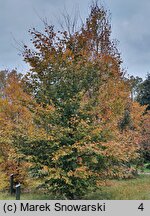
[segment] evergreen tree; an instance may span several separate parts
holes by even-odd
[[[150,110],[150,74],[148,74],[146,79],[144,80],[140,86],[140,89],[137,97],[137,101],[142,105],[147,105],[147,110]]]

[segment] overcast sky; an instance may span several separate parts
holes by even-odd
[[[83,19],[86,18],[89,11],[90,0],[0,0],[0,69],[10,69],[16,68],[20,72],[24,72],[28,69],[27,65],[23,62],[23,58],[19,54],[19,50],[15,47],[18,47],[17,42],[24,42],[29,45],[30,39],[28,32],[29,28],[36,27],[42,30],[42,23],[40,18],[47,18],[47,22],[57,25],[57,21],[56,17],[60,17],[60,11],[63,11],[64,7],[65,7],[71,15],[75,8],[79,8],[80,14]],[[112,19],[111,21],[112,27],[112,38],[119,40],[119,49],[122,54],[123,63],[123,67],[127,70],[130,75],[138,76],[145,78],[146,74],[150,71],[150,0],[144,0],[140,1],[134,0],[103,0],[102,2],[105,7],[110,10]]]

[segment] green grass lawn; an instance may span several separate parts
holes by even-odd
[[[150,200],[150,175],[140,175],[138,178],[129,180],[112,180],[111,182],[111,186],[106,186],[101,188],[101,190],[97,190],[97,191],[91,194],[87,195],[86,199],[97,199],[116,200]]]
[[[46,194],[38,193],[23,193],[25,194],[21,194],[21,200],[48,200],[53,199],[53,197],[47,194],[46,196]],[[12,195],[12,196],[7,193],[0,193],[0,200],[15,200],[15,195]]]
[[[105,200],[103,199],[110,200],[150,200],[150,175],[140,175],[139,177],[135,179],[125,180],[113,180],[110,182],[110,186],[107,186],[103,187],[95,192],[91,193],[91,192],[84,197],[84,199],[99,200]],[[28,193],[24,194],[21,194],[21,200],[47,200],[54,199],[51,195],[47,194],[35,193]],[[11,196],[5,193],[0,193],[0,200],[14,200],[16,196]]]

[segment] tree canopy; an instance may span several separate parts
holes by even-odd
[[[146,79],[141,83],[140,88],[138,92],[137,99],[138,103],[139,101],[141,105],[147,105],[147,110],[150,110],[150,74],[148,74]]]
[[[111,40],[111,26],[107,11],[96,3],[93,3],[88,17],[78,30],[72,33],[67,31],[56,31],[53,25],[45,24],[44,32],[40,32],[34,28],[30,30],[32,44],[34,48],[24,45],[24,50],[23,55],[24,59],[30,66],[30,70],[25,76],[21,77],[16,74],[12,74],[4,79],[2,73],[2,86],[0,82],[0,88],[3,88],[3,94],[0,98],[0,118],[1,148],[3,153],[6,147],[15,151],[5,156],[9,162],[10,155],[17,155],[18,163],[15,168],[17,173],[20,166],[24,166],[30,175],[35,179],[39,179],[42,186],[51,191],[58,197],[73,199],[82,198],[83,196],[90,187],[97,187],[104,183],[106,179],[115,178],[127,178],[133,175],[134,169],[132,165],[138,159],[142,132],[141,125],[144,120],[143,115],[145,108],[141,106],[136,102],[132,101],[130,95],[130,87],[124,76],[121,66],[122,61],[116,45],[115,41]]]

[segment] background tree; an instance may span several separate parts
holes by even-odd
[[[144,115],[144,118],[142,128],[143,131],[142,132],[143,138],[141,144],[141,155],[144,160],[145,163],[150,163],[150,110],[149,112],[148,110],[146,115]]]
[[[16,183],[18,182],[25,184],[27,179],[27,169],[29,164],[24,159],[23,153],[22,155],[15,144],[19,138],[20,140],[20,145],[22,141],[24,136],[30,132],[27,132],[31,129],[32,123],[32,117],[31,113],[25,105],[31,106],[31,97],[24,92],[22,87],[21,74],[17,74],[15,70],[10,71],[12,72],[6,71],[2,71],[1,76],[2,74],[3,79],[1,79],[1,86],[2,86],[1,90],[0,105],[0,168],[5,181],[7,181],[7,183],[2,185],[8,186],[8,181],[9,175],[13,173],[14,174]]]
[[[131,91],[130,89],[131,93],[131,97],[132,101],[136,100],[136,98],[137,98],[139,93],[141,89],[141,85],[143,81],[142,78],[138,77],[139,76],[133,77],[135,76],[130,76],[129,80],[128,80],[130,87]]]
[[[147,109],[145,110],[150,110],[150,74],[148,74],[146,79],[141,83],[139,93],[138,91],[137,101],[142,105],[147,105]]]
[[[145,108],[146,112],[144,114],[144,118],[142,126],[142,132],[143,138],[141,144],[141,157],[143,158],[143,162],[150,162],[150,141],[149,143],[150,137],[149,124],[150,120],[150,116],[149,112],[150,108],[150,75],[148,74],[146,79],[139,85],[139,90],[136,98],[137,100],[142,106],[145,105]]]
[[[137,100],[145,109],[147,111],[142,114],[144,115],[140,117],[141,123],[140,128],[141,126],[141,134],[142,136],[140,146],[141,146],[140,150],[141,158],[140,162],[142,166],[144,163],[149,162],[150,147],[149,140],[150,139],[149,134],[149,123],[148,125],[149,119],[149,101],[148,97],[149,93],[149,85],[148,87],[149,81],[149,74],[146,79],[146,80],[143,81],[142,78],[131,76],[130,77],[127,81],[129,85],[131,93],[131,98],[133,102],[134,100],[135,104]],[[129,122],[132,127],[131,115],[129,111],[129,109],[124,117],[124,118],[121,122],[120,126],[123,127],[129,126]],[[135,115],[138,116],[138,114]]]

